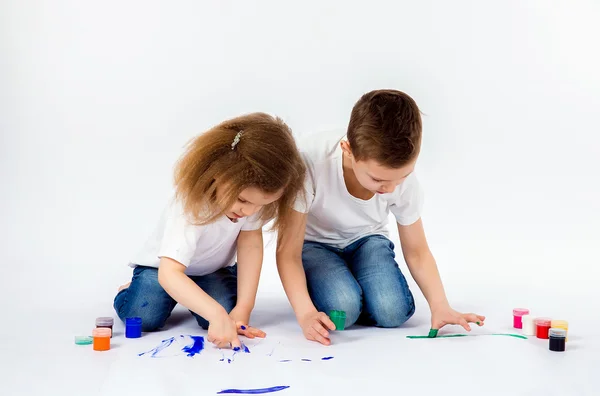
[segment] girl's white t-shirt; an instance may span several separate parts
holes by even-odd
[[[233,223],[225,214],[212,223],[202,226],[194,225],[184,211],[181,202],[173,198],[164,210],[154,231],[141,250],[129,264],[130,267],[145,266],[159,268],[160,257],[168,257],[186,266],[185,274],[199,276],[206,275],[214,272],[221,268],[233,265],[236,257],[237,239],[240,231],[256,230],[262,228],[262,221],[258,219],[260,212],[248,217],[242,218]]]
[[[344,132],[334,131],[299,139],[299,149],[307,165],[307,176],[305,182],[305,198],[299,195],[294,204],[295,211],[307,214],[307,222],[304,240],[324,243],[341,249],[365,236],[379,234],[389,238],[388,217],[391,211],[400,225],[411,225],[420,218],[423,204],[423,192],[414,171],[393,192],[386,194],[375,194],[370,200],[362,200],[351,195],[348,191],[343,177],[341,140],[346,138]]]

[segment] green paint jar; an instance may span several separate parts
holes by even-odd
[[[336,310],[332,310],[331,312],[330,310],[329,316],[331,320],[334,324],[336,328],[336,330],[344,330],[345,326],[346,315],[345,311]]]

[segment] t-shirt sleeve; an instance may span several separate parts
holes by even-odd
[[[261,211],[258,211],[258,212],[248,217],[244,223],[241,228],[242,231],[251,231],[261,229],[265,223],[260,219],[260,215]]]
[[[407,177],[407,178],[393,195],[392,201],[390,202],[389,207],[390,211],[394,214],[397,222],[401,225],[410,225],[417,221],[421,217],[424,199],[424,194],[421,186],[414,173]]]
[[[304,182],[304,186],[303,190],[298,193],[292,207],[295,210],[301,213],[308,213],[311,207],[315,197],[315,190],[314,175],[313,177],[314,170],[312,165],[312,161],[305,155],[303,155],[307,168],[306,176]]]
[[[159,258],[164,257],[170,258],[188,267],[196,250],[198,241],[205,227],[192,224],[186,215],[180,202],[174,200],[170,205],[166,213],[164,232],[158,254]]]

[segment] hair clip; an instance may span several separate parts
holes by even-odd
[[[239,143],[241,135],[243,134],[243,131],[239,131],[236,135],[234,139],[232,145],[231,143],[231,148],[233,151],[238,143]]]

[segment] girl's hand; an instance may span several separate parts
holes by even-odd
[[[220,348],[226,348],[230,346],[234,349],[242,347],[239,339],[235,321],[228,315],[225,313],[217,317],[217,319],[210,322],[208,330],[208,335],[207,340]]]
[[[230,318],[235,322],[238,334],[246,336],[248,338],[252,339],[256,337],[262,338],[266,338],[266,333],[261,330],[257,328],[252,327],[248,325],[250,314],[249,310],[246,310],[237,306],[229,314]]]
[[[329,333],[327,329],[335,330],[335,325],[326,314],[322,312],[317,312],[316,310],[305,315],[299,319],[299,323],[303,331],[304,336],[309,340],[316,341],[324,345],[330,345]]]
[[[453,309],[448,305],[432,308],[431,329],[440,329],[446,325],[461,325],[466,331],[471,331],[470,323],[476,323],[480,326],[484,326],[485,316],[477,315],[473,313],[468,313],[466,314],[458,312]]]

